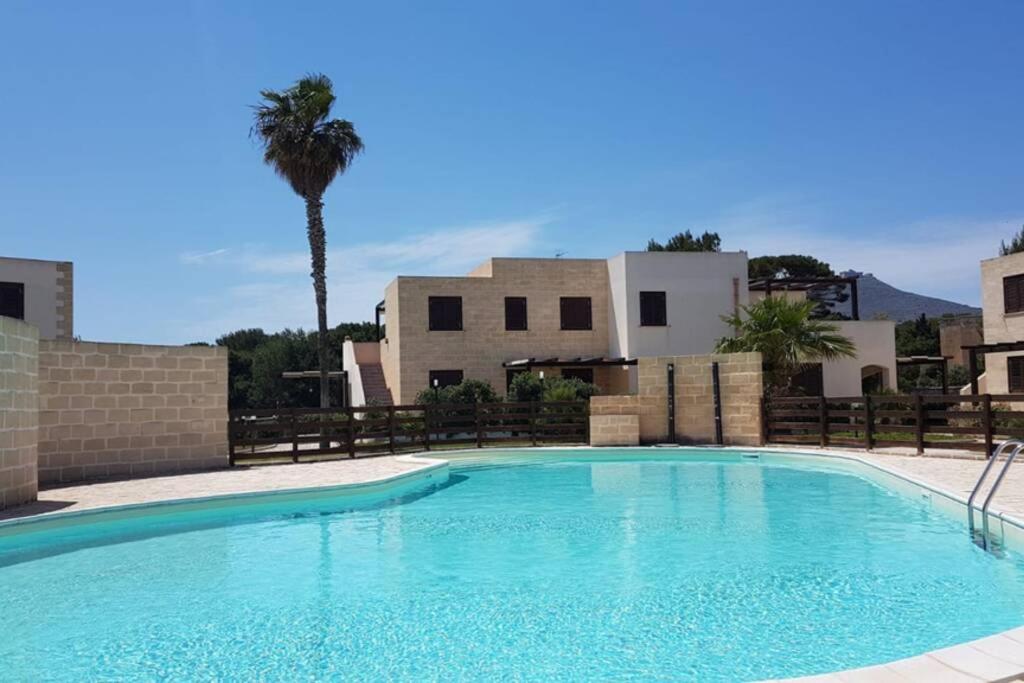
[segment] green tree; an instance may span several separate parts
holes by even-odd
[[[322,75],[309,75],[283,91],[261,90],[263,102],[255,108],[253,133],[263,144],[265,162],[276,171],[306,203],[307,233],[311,254],[312,276],[316,302],[318,327],[318,360],[320,376],[320,406],[326,408],[330,405],[326,275],[326,239],[322,213],[324,192],[337,175],[344,173],[364,146],[352,123],[346,120],[328,118],[335,100],[330,79]]]
[[[790,254],[788,255],[769,255],[752,258],[748,260],[748,278],[753,279],[788,277],[834,277],[835,273],[829,264],[807,255]]]
[[[748,276],[749,280],[762,279],[795,278],[819,278],[836,277],[835,273],[829,264],[807,255],[790,254],[786,255],[762,256],[753,258],[748,261]],[[835,306],[848,300],[850,296],[845,285],[835,284],[812,286],[807,292],[807,298],[815,303],[812,317],[821,318],[843,319],[847,316],[836,313]]]
[[[899,323],[895,327],[895,343],[897,356],[939,356],[940,349],[939,319],[935,318],[928,319],[924,313],[917,318]]]
[[[1016,253],[1024,252],[1024,225],[1011,239],[1009,245],[1004,241],[1001,242],[999,253],[1000,256],[1004,256]]]
[[[781,297],[771,297],[742,308],[742,313],[722,317],[724,321],[739,332],[735,337],[720,339],[715,346],[718,353],[758,352],[762,354],[766,383],[766,393],[772,395],[787,392],[793,379],[807,364],[856,356],[856,349],[852,341],[839,333],[838,326],[829,322],[810,318],[815,304],[810,301],[791,301]]]
[[[679,252],[720,252],[721,242],[720,236],[716,233],[706,231],[697,238],[689,230],[673,235],[664,245],[653,239],[649,240],[646,250],[650,252],[674,251]]]
[[[312,380],[300,379],[284,379],[279,375],[286,371],[305,370],[315,367],[318,359],[318,335],[304,330],[290,330],[269,334],[258,328],[240,330],[223,335],[216,340],[216,345],[228,347],[229,387],[229,408],[315,407],[319,405],[318,391]],[[344,338],[349,335],[355,341],[375,341],[375,324],[368,322],[342,323],[328,332],[330,358],[339,356]],[[332,381],[331,390],[337,396],[340,392],[340,384]],[[254,361],[259,358],[258,372],[254,372]]]

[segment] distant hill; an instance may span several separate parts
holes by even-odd
[[[868,320],[882,315],[891,320],[900,322],[916,318],[923,313],[929,318],[947,315],[981,315],[981,309],[963,304],[900,290],[878,279],[871,274],[854,271],[847,271],[840,274],[844,277],[857,277],[861,320]],[[850,311],[849,302],[835,306],[837,311],[849,315]]]

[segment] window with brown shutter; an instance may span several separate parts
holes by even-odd
[[[1024,356],[1007,357],[1008,385],[1008,389],[1010,393],[1024,393]]]
[[[17,319],[24,320],[24,284],[19,282],[0,282],[0,315]]]
[[[450,386],[455,386],[462,383],[463,379],[463,370],[431,370],[429,373],[429,382],[430,388],[444,388]]]
[[[463,330],[462,305],[462,298],[449,296],[433,296],[428,298],[429,331],[459,331]]]
[[[640,326],[667,326],[667,318],[666,293],[662,291],[640,291]]]
[[[1015,313],[1024,311],[1024,275],[1016,275],[1003,278],[1004,308],[1004,313]]]
[[[505,329],[508,331],[524,331],[528,329],[527,308],[527,299],[524,297],[505,297]]]
[[[560,297],[560,304],[561,330],[592,330],[592,324],[591,297]]]

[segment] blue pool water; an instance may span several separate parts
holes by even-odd
[[[497,680],[585,680],[604,679],[729,681],[800,675],[881,662],[983,636],[1024,623],[1024,560],[1016,554],[995,559],[968,542],[964,526],[929,509],[924,501],[896,495],[858,475],[745,460],[720,461],[622,455],[593,457],[564,453],[452,464],[449,481],[406,493],[399,499],[333,497],[233,510],[141,516],[90,527],[0,538],[0,610],[5,628],[0,643],[0,680]]]

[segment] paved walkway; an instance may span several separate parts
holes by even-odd
[[[77,511],[101,507],[253,492],[333,486],[381,480],[428,466],[428,462],[420,464],[403,460],[401,456],[382,456],[369,458],[313,463],[243,467],[205,472],[139,479],[91,483],[41,490],[37,502],[0,511],[0,520],[56,512]]]

